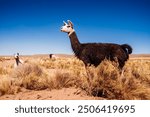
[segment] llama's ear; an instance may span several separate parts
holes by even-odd
[[[64,21],[63,20],[64,25],[66,25],[68,24]]]
[[[73,23],[69,20],[67,20],[69,25],[72,27],[73,27]]]

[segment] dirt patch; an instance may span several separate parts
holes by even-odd
[[[102,99],[104,98],[95,97],[87,96],[87,94],[83,91],[82,91],[79,89],[77,89],[72,87],[70,88],[65,88],[58,90],[42,90],[38,91],[30,90],[22,89],[22,92],[20,92],[15,95],[9,95],[7,94],[0,97],[0,100],[95,100]]]

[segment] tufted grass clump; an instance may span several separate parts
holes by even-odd
[[[14,70],[13,77],[17,79],[15,79],[16,84],[22,87],[25,87],[26,89],[35,90],[40,90],[48,88],[47,80],[47,76],[43,71],[38,65],[32,64],[28,65],[27,63],[27,65],[23,65],[18,67],[18,68]]]
[[[107,60],[105,60],[96,68],[94,67],[90,68],[89,72],[90,72],[91,83],[88,89],[90,95],[102,97],[109,99],[118,99],[122,100],[129,99],[127,100],[136,99],[150,99],[150,89],[149,85],[147,85],[150,79],[150,78],[148,75],[147,77],[145,81],[146,82],[141,82],[145,77],[144,73],[142,72],[141,74],[143,73],[143,77],[138,76],[140,75],[136,75],[134,74],[139,74],[139,71],[135,71],[134,69],[136,68],[132,67],[131,65],[135,65],[132,63],[130,64],[131,68],[129,71],[129,66],[127,65],[122,71],[118,69],[117,64],[116,65],[112,62]]]

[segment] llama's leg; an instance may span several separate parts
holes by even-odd
[[[120,70],[122,70],[125,64],[125,60],[118,59],[119,67]]]
[[[86,79],[88,84],[89,89],[88,87],[88,91],[91,95],[92,85],[92,80],[89,68],[90,63],[91,63],[88,57],[85,55],[86,56],[82,56],[80,59],[84,62],[86,75]]]
[[[90,66],[88,65],[85,66],[86,75],[87,77],[86,76],[88,85],[88,91],[87,91],[91,96],[92,92],[92,82],[93,76],[92,78],[93,75],[91,73]]]
[[[89,69],[88,70],[90,61],[88,58],[89,57],[84,56],[83,58],[82,56],[82,59],[85,65],[85,69],[87,76],[87,81],[90,85],[91,83],[91,77]]]
[[[18,67],[19,63],[19,60],[17,58],[16,60],[16,64]]]
[[[92,88],[92,82],[91,75],[89,69],[89,67],[87,66],[85,66],[86,76],[87,81],[88,85],[88,89],[87,91],[91,96]]]
[[[91,84],[91,73],[90,75],[89,67],[87,66],[85,66],[85,68],[87,76],[87,81],[90,86]]]
[[[124,77],[124,69],[123,68],[125,64],[125,60],[120,60],[119,58],[118,63],[119,61],[119,67],[120,77],[123,81]]]

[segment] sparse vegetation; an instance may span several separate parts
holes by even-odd
[[[107,60],[105,60],[97,67],[92,66],[85,70],[84,64],[79,60],[73,57],[71,58],[64,58],[52,59],[39,57],[33,58],[30,57],[30,60],[27,56],[25,59],[26,63],[20,66],[15,69],[13,67],[13,60],[6,60],[0,61],[0,95],[11,94],[15,94],[19,92],[21,88],[25,88],[29,90],[39,90],[50,89],[48,90],[74,87],[86,91],[88,96],[102,97],[106,99],[130,99],[128,100],[135,99],[150,99],[150,59],[130,59],[124,67],[123,71],[118,70],[118,64]],[[90,78],[90,86],[87,78]],[[88,76],[87,74],[88,71]]]
[[[11,83],[9,79],[5,78],[1,78],[0,81],[0,95],[2,95],[6,93],[10,93],[10,91]]]
[[[133,67],[134,64],[131,63],[131,66],[129,66],[127,65],[122,72],[118,70],[117,65],[109,61],[106,60],[96,68],[92,68],[91,67],[90,72],[93,78],[92,81],[91,87],[88,88],[92,88],[91,89],[89,93],[95,96],[100,96],[109,99],[150,99],[150,88],[147,84],[147,82],[141,82],[141,81],[145,76],[146,74],[143,73],[143,77],[139,78],[137,78],[135,74],[139,74],[139,72],[131,71],[136,68]],[[150,79],[150,76],[147,76],[148,79]],[[131,67],[131,70],[127,69],[130,67]]]
[[[33,65],[24,64],[26,65],[22,65],[18,67],[18,68],[14,70],[13,75],[12,75],[15,80],[17,86],[18,85],[22,87],[25,87],[26,89],[37,90],[46,89],[47,87],[47,76],[38,65],[32,64]]]

